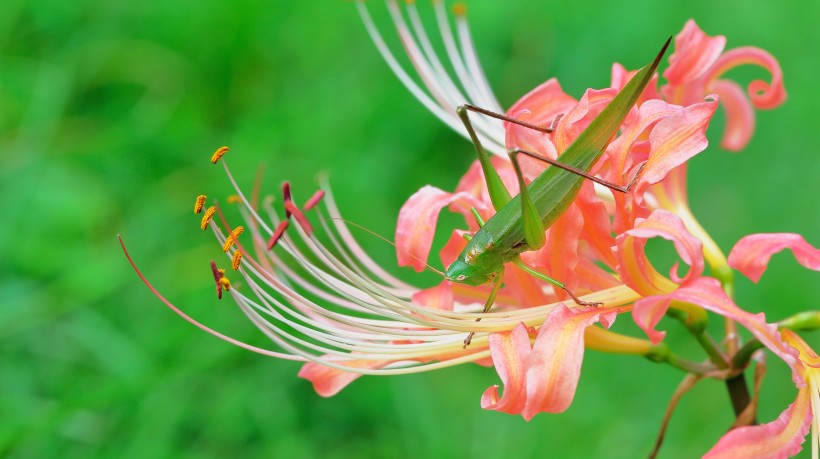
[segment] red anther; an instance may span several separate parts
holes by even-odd
[[[282,188],[283,198],[285,203],[293,201],[292,200],[290,186],[290,182],[286,181],[282,183]],[[286,206],[286,218],[290,218],[291,213],[290,212]]]
[[[216,288],[218,299],[222,299],[222,286],[221,279],[222,275],[219,270],[214,260],[211,260],[210,264],[211,266],[216,285]]]
[[[279,223],[267,244],[267,250],[272,250],[275,245],[284,233],[289,225],[289,220],[284,220]]]
[[[299,208],[291,201],[287,201],[285,204],[285,209],[290,211],[290,212],[296,219],[307,235],[312,235],[313,229],[311,225],[305,216]]]
[[[325,190],[317,190],[311,197],[304,205],[303,207],[305,211],[309,210],[319,203],[323,198],[325,194]]]

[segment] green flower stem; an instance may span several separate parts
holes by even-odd
[[[706,320],[704,311],[704,318],[694,318],[679,308],[672,307],[667,311],[667,315],[681,322],[690,333],[698,342],[708,355],[710,360],[720,369],[725,369],[729,367],[727,358],[717,344],[707,332],[705,326]]]
[[[662,363],[666,363],[683,371],[701,376],[707,373],[715,370],[715,366],[710,363],[701,363],[682,358],[671,352],[671,351],[666,343],[661,343],[655,346],[644,356],[653,362]]]
[[[820,311],[805,311],[792,316],[777,323],[779,328],[786,328],[795,331],[811,331],[820,329]]]
[[[764,347],[760,341],[756,339],[753,339],[749,341],[733,356],[731,364],[733,369],[743,369],[748,365],[754,352]]]

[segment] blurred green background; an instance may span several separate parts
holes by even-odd
[[[231,192],[226,178],[207,159],[218,145],[230,145],[229,161],[241,184],[249,188],[259,164],[266,164],[266,189],[275,191],[280,181],[290,179],[299,200],[313,192],[317,172],[328,171],[344,216],[382,234],[392,235],[400,204],[424,183],[451,190],[473,157],[470,145],[433,118],[404,90],[375,51],[351,2],[299,2],[276,0],[141,2],[82,0],[71,2],[6,0],[0,8],[0,194],[6,198],[0,211],[0,456],[13,458],[286,457],[644,457],[651,447],[664,409],[681,373],[638,359],[588,352],[575,404],[563,415],[538,415],[532,422],[479,408],[480,394],[498,379],[493,369],[466,366],[411,376],[362,378],[330,400],[316,396],[307,382],[296,377],[299,364],[268,359],[229,345],[195,329],[171,313],[139,282],[120,251],[115,235],[121,233],[140,267],[167,297],[204,322],[241,339],[264,346],[267,342],[230,302],[215,301],[208,262],[219,250],[210,233],[201,232],[190,208],[197,193],[222,198]],[[745,233],[795,231],[820,246],[818,93],[817,89],[820,4],[737,0],[591,2],[470,2],[469,18],[487,76],[505,107],[546,78],[557,75],[567,92],[578,97],[586,87],[607,87],[613,60],[634,68],[645,63],[667,36],[677,33],[691,16],[710,34],[726,34],[729,48],[750,44],[771,51],[783,66],[789,98],[783,108],[757,114],[758,128],[749,147],[738,156],[717,149],[721,113],[710,131],[714,146],[691,163],[691,202],[696,214],[726,252]],[[673,419],[662,457],[693,457],[706,451],[732,422],[724,386],[709,380],[687,396]],[[738,280],[738,303],[775,320],[818,305],[820,290],[817,273],[805,271],[786,254],[775,257],[760,285]],[[773,420],[796,393],[784,366],[771,359],[760,419]],[[375,238],[358,237],[384,266],[396,266],[390,247]],[[397,49],[382,3],[369,6]],[[673,345],[692,345],[675,324],[666,322]],[[741,69],[730,74],[743,82],[767,75],[755,69]],[[419,5],[427,21],[433,16],[428,4]],[[400,271],[405,278],[421,284],[413,272]]]

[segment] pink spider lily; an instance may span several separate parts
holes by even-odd
[[[748,317],[737,308],[726,309],[726,316],[742,322],[747,319],[757,323],[755,336],[760,342],[779,343],[780,350],[775,352],[792,370],[798,393],[794,402],[775,420],[767,424],[741,427],[728,432],[704,457],[709,459],[758,457],[763,458],[791,457],[799,452],[810,425],[812,430],[812,457],[817,458],[820,453],[819,429],[820,425],[820,358],[796,333],[786,327],[778,329],[766,324],[762,314]],[[820,250],[813,247],[800,236],[795,234],[780,233],[776,234],[757,234],[744,237],[734,246],[729,256],[729,263],[731,267],[741,272],[756,283],[764,272],[771,256],[784,249],[791,249],[799,264],[816,271],[820,271]]]
[[[288,187],[283,194],[286,217],[280,218],[271,201],[245,195],[221,160],[237,193],[246,232],[231,228],[217,207],[208,210],[222,221],[203,219],[202,227],[211,229],[237,271],[233,283],[214,265],[214,277],[220,296],[225,288],[244,314],[280,349],[262,349],[227,337],[184,314],[144,281],[167,305],[190,322],[224,340],[264,355],[305,362],[299,375],[311,381],[319,395],[331,396],[363,374],[400,374],[424,371],[470,362],[494,366],[504,387],[490,386],[481,397],[482,407],[530,418],[540,412],[563,412],[574,399],[585,348],[648,356],[704,377],[723,379],[746,369],[733,367],[730,356],[715,347],[708,363],[688,362],[671,354],[656,327],[670,308],[694,316],[710,311],[746,327],[759,343],[788,364],[799,387],[807,380],[805,354],[788,334],[785,339],[763,315],[743,311],[726,292],[726,279],[704,276],[707,263],[715,276],[733,268],[754,276],[777,249],[791,248],[802,265],[819,270],[818,251],[796,235],[757,235],[742,239],[727,260],[687,209],[684,164],[707,147],[705,131],[720,103],[728,102],[725,146],[734,150],[745,145],[753,129],[751,106],[771,109],[785,98],[779,67],[771,56],[754,48],[740,48],[721,55],[725,39],[706,37],[691,20],[676,38],[665,85],[647,89],[592,173],[613,183],[635,185],[623,196],[585,182],[576,201],[546,233],[547,243],[542,249],[522,254],[523,263],[564,281],[586,301],[605,303],[603,308],[577,307],[563,293],[510,265],[493,311],[479,313],[490,289],[445,281],[426,290],[400,281],[380,268],[357,244],[336,206],[329,188],[323,183],[324,199],[317,207],[318,197],[299,207]],[[402,43],[423,86],[418,85],[393,56],[375,26],[363,1],[357,4],[366,28],[389,65],[415,96],[444,123],[466,136],[454,108],[466,102],[502,113],[478,63],[464,14],[456,13],[454,36],[443,2],[433,3],[445,50],[458,78],[452,79],[437,56],[413,2],[401,8],[395,0],[386,2]],[[632,74],[616,63],[610,88],[588,90],[578,99],[564,93],[555,78],[547,81],[514,103],[506,115],[544,126],[558,120],[551,135],[481,116],[473,118],[478,135],[512,194],[519,188],[506,154],[508,148],[524,148],[556,159],[626,83]],[[473,163],[452,194],[427,185],[412,196],[400,211],[395,239],[399,264],[421,271],[427,266],[438,214],[446,207],[465,216],[465,229],[455,230],[439,254],[444,267],[450,264],[465,245],[464,235],[479,230],[473,210],[485,220],[494,215],[479,165]],[[764,66],[773,74],[771,83],[753,82],[748,101],[736,85],[719,78],[730,66],[751,62]],[[675,265],[663,276],[643,252],[648,239],[657,237],[670,241],[688,270],[682,276]],[[649,340],[625,336],[607,330],[618,314],[630,312]],[[804,431],[789,423],[806,411],[806,400],[799,399],[783,416],[792,434]],[[710,454],[736,453],[737,428],[725,437]],[[525,176],[531,179],[544,169],[543,163],[523,158]],[[477,332],[469,347],[461,345],[468,332]],[[791,439],[781,450],[790,454],[796,443]],[[765,432],[784,432],[777,425]]]

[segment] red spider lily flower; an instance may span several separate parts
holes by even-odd
[[[685,162],[707,147],[705,131],[718,106],[718,96],[738,105],[739,98],[719,76],[743,56],[754,56],[772,71],[772,83],[752,83],[750,99],[755,107],[772,108],[785,98],[777,62],[750,48],[721,56],[723,38],[708,38],[690,21],[678,36],[666,86],[649,85],[592,172],[616,184],[635,184],[624,196],[584,183],[576,200],[547,231],[545,247],[520,255],[525,264],[563,280],[586,301],[605,303],[603,308],[574,307],[563,292],[510,265],[493,312],[479,313],[490,290],[446,281],[424,290],[396,279],[381,268],[356,244],[326,185],[303,206],[298,206],[288,185],[284,189],[285,219],[280,219],[270,202],[246,198],[222,158],[225,171],[236,190],[245,222],[233,230],[215,206],[209,207],[201,228],[210,228],[237,270],[233,285],[214,263],[215,277],[221,295],[223,285],[240,309],[279,349],[262,349],[227,337],[188,316],[165,299],[140,275],[161,300],[190,322],[224,340],[265,355],[305,362],[299,376],[311,381],[319,395],[332,396],[363,374],[400,374],[424,371],[470,362],[495,366],[504,387],[488,387],[481,399],[482,407],[531,418],[539,412],[562,412],[574,398],[586,347],[650,356],[665,335],[655,328],[668,309],[688,307],[711,311],[736,321],[792,368],[799,386],[805,379],[803,362],[762,314],[750,314],[734,304],[716,279],[703,276],[705,260],[713,266],[723,255],[687,209],[685,181]],[[452,80],[433,50],[412,1],[402,9],[396,1],[386,1],[403,45],[426,89],[418,86],[396,61],[379,34],[363,2],[357,4],[368,31],[393,70],[423,104],[447,124],[463,133],[454,107],[469,102],[501,113],[478,63],[463,13],[456,16],[457,39],[453,34],[442,2],[433,2],[445,47],[458,79]],[[523,148],[557,159],[628,80],[631,73],[615,64],[610,88],[588,90],[578,100],[564,93],[554,78],[534,89],[506,111],[508,116],[547,125],[561,115],[550,135],[481,116],[474,118],[477,134],[489,151],[499,154],[492,161],[511,193],[518,193],[518,183],[506,155],[507,148]],[[464,236],[479,229],[473,210],[485,220],[494,214],[478,162],[474,163],[452,193],[428,186],[415,193],[400,210],[395,240],[400,265],[426,269],[438,217],[445,207],[464,216],[466,228],[455,230],[439,254],[443,265],[449,265],[465,245]],[[757,236],[740,241],[727,263],[753,277],[762,273],[769,255],[788,246],[803,265],[818,270],[818,254],[800,237],[784,235]],[[670,241],[688,270],[682,276],[675,264],[666,277],[655,268],[644,252],[647,239],[657,237]],[[617,315],[629,311],[650,340],[617,335],[607,330]],[[730,128],[748,135],[753,128],[744,109]],[[543,163],[523,158],[525,176],[530,179],[545,169]],[[805,409],[801,401],[784,418],[787,422]],[[698,373],[724,377],[716,366]],[[469,348],[461,345],[467,333],[476,332]]]

